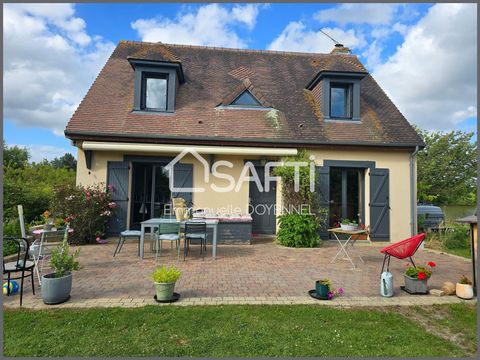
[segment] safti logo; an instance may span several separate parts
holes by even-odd
[[[314,157],[310,155],[310,162],[282,162],[276,161],[266,162],[264,166],[264,179],[263,186],[255,166],[252,162],[246,162],[243,167],[239,177],[236,179],[230,174],[220,171],[223,168],[234,168],[234,164],[230,161],[224,160],[215,161],[210,165],[208,161],[192,148],[187,147],[168,164],[164,167],[169,171],[169,187],[172,192],[206,192],[206,187],[175,187],[175,182],[174,178],[175,174],[174,167],[186,155],[190,154],[198,160],[202,164],[204,183],[209,185],[212,190],[218,193],[239,192],[244,182],[254,182],[260,192],[269,192],[271,187],[271,182],[280,180],[280,177],[270,175],[275,167],[286,166],[291,166],[294,170],[294,191],[298,192],[300,188],[300,169],[303,167],[309,167],[309,188],[311,192],[315,192],[315,168]],[[211,179],[212,177],[228,181],[228,186],[219,186]]]

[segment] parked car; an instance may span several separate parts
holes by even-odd
[[[426,204],[417,204],[417,220],[420,228],[425,230],[438,227],[444,220],[444,214],[441,208],[437,206]]]

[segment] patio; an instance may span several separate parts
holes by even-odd
[[[355,258],[357,269],[352,269],[349,262],[341,259],[332,264],[328,264],[339,248],[336,244],[328,242],[315,249],[295,249],[278,246],[270,239],[255,239],[252,245],[218,245],[217,261],[212,259],[209,246],[209,254],[203,262],[195,245],[186,261],[177,261],[175,250],[170,250],[168,243],[162,256],[155,262],[155,254],[150,252],[147,244],[143,262],[137,255],[137,243],[127,241],[119,255],[112,257],[116,244],[116,239],[111,239],[109,244],[82,246],[80,260],[82,269],[74,274],[71,301],[55,307],[128,306],[141,306],[153,303],[154,288],[149,276],[156,265],[174,265],[182,270],[183,274],[176,286],[176,291],[183,295],[178,305],[199,304],[244,303],[307,303],[373,306],[377,304],[406,305],[453,302],[462,301],[456,297],[412,296],[398,289],[403,283],[402,275],[405,262],[392,258],[390,269],[394,276],[395,294],[394,298],[382,298],[379,294],[379,274],[384,256],[378,252],[383,244],[373,246],[365,244],[358,245],[351,253],[361,255],[366,264]],[[414,258],[417,264],[435,261],[437,266],[429,283],[429,288],[440,288],[445,281],[455,282],[462,274],[470,275],[471,265],[469,260],[428,250],[419,250]],[[310,298],[306,292],[313,288],[315,280],[326,277],[331,278],[335,287],[344,287],[345,295],[330,302],[320,302]],[[35,296],[32,295],[30,281],[25,282],[24,307],[39,308],[48,307],[42,303],[39,287],[35,284],[38,291]],[[18,307],[19,295],[4,297],[4,305]]]

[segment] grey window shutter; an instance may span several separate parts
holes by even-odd
[[[128,186],[129,182],[129,163],[121,161],[109,161],[107,169],[107,184],[113,186],[112,191],[112,200],[117,204],[114,215],[110,218],[107,231],[108,235],[117,235],[123,230],[127,229],[128,200],[129,190]]]
[[[176,163],[174,166],[174,186],[177,188],[193,188],[193,164]],[[192,206],[192,192],[187,192],[181,191],[183,192],[176,192],[172,193],[172,197],[181,197],[185,199],[188,206]]]
[[[375,168],[370,170],[370,236],[372,240],[383,241],[390,241],[390,217],[389,194],[389,169],[384,169]]]
[[[329,193],[330,187],[329,183],[330,177],[330,172],[329,174],[330,167],[326,166],[321,167],[319,165],[316,169],[316,173],[317,177],[316,182],[316,190],[318,198],[319,208],[320,223],[319,234],[322,239],[328,239],[329,235],[328,232],[329,212],[330,198]]]

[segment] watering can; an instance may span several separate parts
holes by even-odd
[[[389,272],[382,272],[380,279],[380,292],[383,297],[392,297],[394,293],[393,288],[393,275]]]

